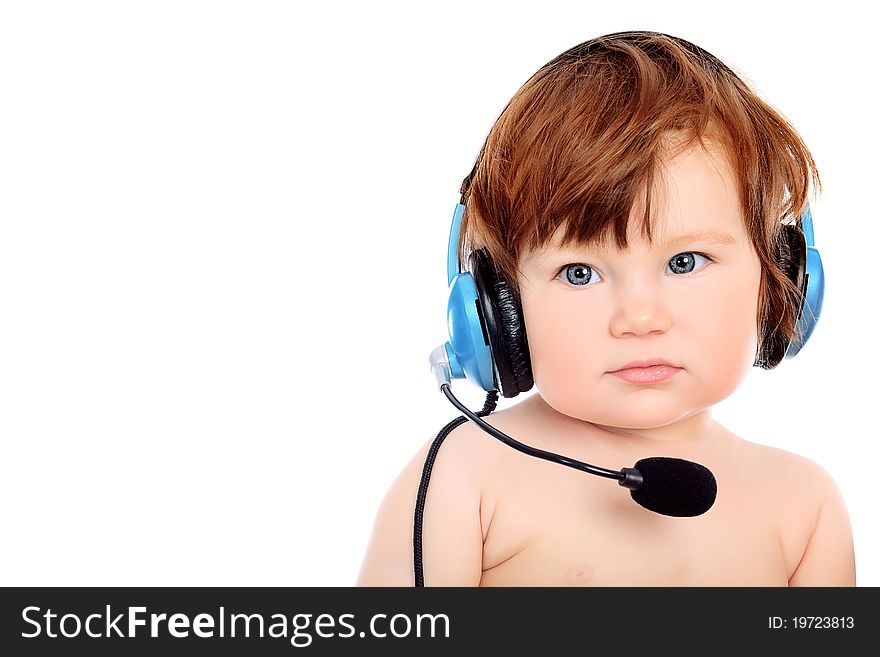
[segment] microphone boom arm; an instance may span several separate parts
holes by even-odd
[[[469,419],[489,434],[513,448],[528,455],[564,465],[582,471],[607,478],[618,480],[619,485],[634,491],[641,487],[643,480],[641,473],[636,468],[624,468],[619,471],[610,470],[579,461],[565,456],[542,450],[519,442],[493,426],[487,423],[462,404],[452,393],[449,383],[443,382],[440,386],[441,390],[453,405]]]

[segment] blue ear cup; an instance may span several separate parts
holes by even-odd
[[[458,203],[455,210],[448,248],[447,271],[450,288],[447,317],[450,340],[444,346],[452,378],[467,378],[485,391],[498,390],[507,398],[529,390],[533,384],[528,347],[521,308],[515,289],[499,274],[485,251],[477,250],[470,256],[469,271],[461,271],[458,255],[459,232],[464,206]]]
[[[785,354],[785,358],[792,358],[800,351],[811,335],[818,321],[822,307],[824,295],[824,271],[819,251],[815,246],[812,217],[808,204],[801,217],[801,224],[805,242],[806,258],[806,265],[805,280],[802,288],[804,300],[798,319],[797,334],[788,347]]]
[[[449,341],[444,345],[451,372],[452,378],[466,378],[486,391],[496,389],[490,348],[481,317],[477,291],[471,272],[462,272],[454,278],[450,287],[447,314]]]
[[[465,206],[459,203],[455,208],[448,246],[447,271],[449,290],[449,297],[447,309],[447,320],[449,339],[444,346],[452,378],[466,378],[487,392],[495,388],[492,359],[488,338],[483,326],[476,285],[470,272],[462,272],[458,256],[458,246],[460,226]]]
[[[784,225],[779,256],[780,263],[787,275],[801,292],[801,304],[797,314],[795,338],[789,341],[774,331],[765,336],[762,342],[764,346],[754,364],[765,369],[773,369],[785,358],[793,358],[806,343],[813,331],[820,316],[824,294],[824,272],[820,255],[815,245],[811,212],[807,205],[797,225]]]

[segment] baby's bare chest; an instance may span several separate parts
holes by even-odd
[[[556,465],[557,471],[543,467],[534,468],[530,476],[515,476],[488,496],[486,503],[491,506],[491,520],[485,529],[482,586],[786,586],[789,574],[773,509],[752,492],[721,486],[715,504],[706,514],[692,518],[665,517],[639,507],[616,482],[579,473]]]

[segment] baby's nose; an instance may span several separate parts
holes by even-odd
[[[643,283],[620,291],[616,300],[616,307],[612,316],[610,328],[612,334],[618,338],[628,334],[645,335],[653,332],[664,333],[671,327],[672,317],[664,302],[662,294],[658,287]]]

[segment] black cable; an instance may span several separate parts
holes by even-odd
[[[625,471],[617,471],[599,467],[561,455],[536,448],[520,442],[480,419],[468,409],[452,394],[449,384],[439,386],[451,403],[482,429],[499,440],[523,453],[539,458],[571,467],[578,470],[603,477],[617,480],[624,485],[628,483]],[[642,483],[638,480],[636,487]]]
[[[468,421],[468,417],[462,415],[449,422],[438,434],[432,443],[427,455],[423,470],[418,492],[414,517],[413,547],[415,587],[424,587],[424,582],[422,556],[422,534],[424,509],[429,481],[436,456],[444,440],[451,431],[458,426]],[[498,397],[498,391],[492,390],[487,393],[483,409],[475,414],[480,417],[488,415],[496,408]],[[448,385],[444,384],[444,388],[448,389]]]

